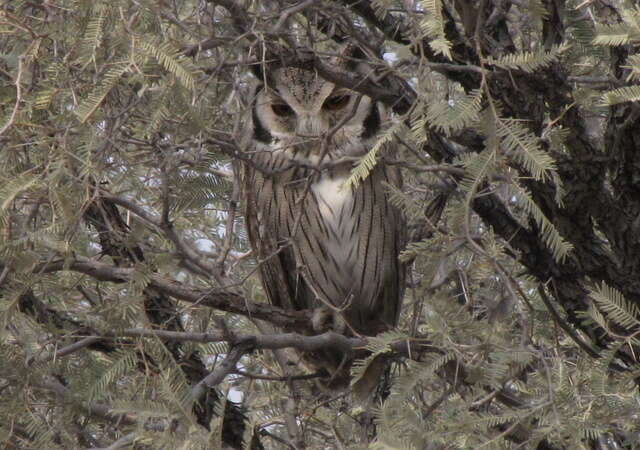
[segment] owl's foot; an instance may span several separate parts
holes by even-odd
[[[313,330],[320,334],[329,331],[333,331],[343,335],[346,329],[346,324],[343,317],[338,313],[326,307],[322,306],[313,310],[312,319],[312,324]]]

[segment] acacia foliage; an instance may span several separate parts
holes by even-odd
[[[638,155],[640,9],[625,1],[464,0],[254,1],[93,1],[5,1],[0,10],[0,329],[0,439],[5,448],[248,448],[409,448],[635,448],[639,443],[637,365],[640,293]],[[248,159],[240,145],[250,65],[305,67],[332,81],[389,105],[394,119],[367,156],[355,164],[349,184],[358,184],[376,163],[404,166],[405,188],[393,196],[408,218],[411,241],[401,256],[410,266],[410,283],[398,329],[366,341],[333,335],[309,336],[309,315],[266,305],[237,210],[240,199],[237,162]],[[369,348],[372,356],[354,365],[354,380],[378,353],[393,359],[389,391],[382,402],[359,406],[348,394],[317,391],[310,372],[282,349],[311,350],[330,346]],[[362,49],[368,69],[344,74],[325,60],[347,42]],[[397,151],[383,158],[379,148],[393,143]]]

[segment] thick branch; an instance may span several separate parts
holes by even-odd
[[[223,381],[226,376],[234,371],[238,362],[242,356],[252,350],[252,346],[250,341],[246,341],[234,346],[229,352],[221,363],[208,375],[192,388],[191,393],[194,401],[199,401],[206,393],[208,389],[214,388]]]
[[[175,298],[191,303],[263,320],[282,327],[290,327],[304,329],[310,328],[308,314],[304,312],[290,311],[266,304],[252,302],[235,293],[230,291],[196,288],[155,274],[151,274],[149,285]],[[33,269],[33,273],[51,273],[66,270],[70,270],[88,275],[98,280],[119,283],[129,282],[135,269],[131,268],[120,268],[96,261],[87,259],[81,260],[77,259],[70,261],[59,260],[40,264]]]

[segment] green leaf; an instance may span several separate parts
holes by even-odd
[[[446,38],[444,28],[444,21],[442,13],[443,4],[441,0],[423,0],[422,5],[425,10],[424,18],[420,24],[421,31],[429,38],[429,45],[437,54],[441,54],[451,61],[452,58],[451,51],[452,43]]]
[[[562,53],[566,51],[568,47],[567,44],[553,45],[549,50],[540,50],[532,52],[515,52],[498,58],[488,57],[487,59],[488,63],[506,69],[519,69],[529,73],[548,66],[558,60]]]
[[[628,86],[609,91],[602,94],[600,105],[603,106],[611,106],[622,103],[629,102],[635,102],[640,100],[640,85],[636,85],[632,86]]]
[[[514,160],[530,173],[536,180],[547,181],[552,179],[557,171],[556,165],[554,160],[540,145],[540,141],[538,137],[522,125],[520,121],[513,119],[498,118],[496,125],[496,133],[502,145],[507,156]]]
[[[344,183],[341,189],[349,189],[354,188],[362,181],[367,178],[370,173],[377,163],[377,155],[385,146],[393,140],[394,133],[404,126],[400,123],[396,123],[382,134],[367,153],[351,171],[349,178]]]
[[[77,108],[75,112],[81,123],[86,122],[95,112],[100,106],[110,92],[116,85],[120,79],[130,68],[130,63],[126,62],[119,62],[121,63],[116,63],[104,74],[100,81],[100,85],[92,92],[86,98]]]
[[[621,292],[603,282],[599,285],[589,289],[590,295],[593,300],[600,310],[607,314],[605,316],[619,326],[629,330],[633,329],[640,326],[640,310],[636,304],[628,302],[624,297]]]
[[[170,42],[161,42],[158,40],[152,40],[148,41],[144,40],[140,44],[141,50],[147,54],[154,57],[169,73],[173,74],[180,83],[186,88],[190,90],[194,90],[195,82],[193,72],[195,71],[188,62],[187,58],[185,58],[180,50],[175,48]]]

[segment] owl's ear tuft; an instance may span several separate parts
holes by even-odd
[[[342,47],[339,59],[337,62],[337,66],[344,70],[353,72],[358,70],[358,69],[362,64],[366,64],[369,59],[366,52],[359,46],[353,43],[348,43]]]
[[[347,43],[343,48],[340,54],[341,54],[339,65],[342,69],[350,71],[355,71],[360,61],[366,61],[366,55],[364,51],[358,46],[352,43]]]
[[[258,80],[264,80],[264,76],[263,63],[259,63],[251,64],[250,66],[250,70],[253,74]]]
[[[275,86],[275,81],[273,72],[274,68],[272,66],[268,66],[263,62],[258,63],[250,65],[250,70],[260,83],[262,85],[270,86],[271,87]]]
[[[344,46],[342,53],[343,55],[350,58],[363,60],[366,59],[366,55],[360,46],[350,43]]]
[[[264,144],[268,144],[272,143],[273,139],[272,135],[268,130],[266,126],[262,121],[254,104],[252,108],[253,139]]]

